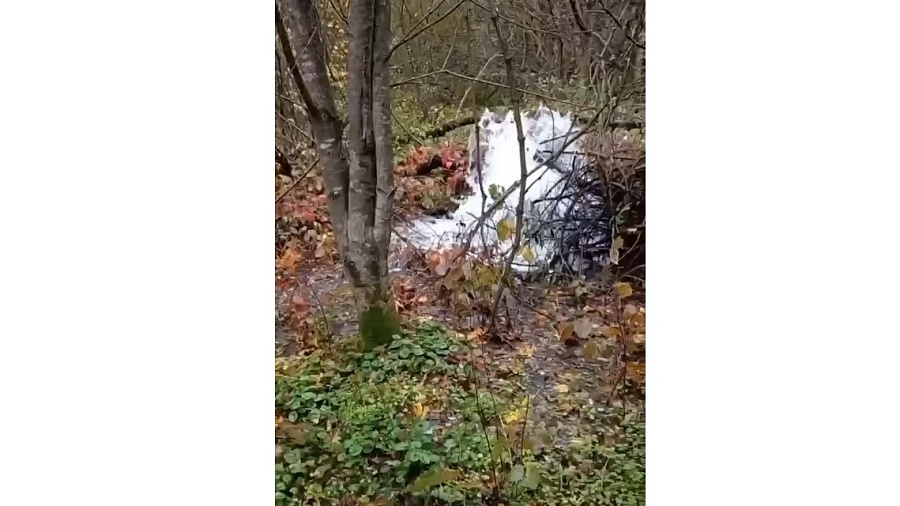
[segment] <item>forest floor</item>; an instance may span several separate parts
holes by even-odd
[[[276,504],[644,504],[644,303],[638,287],[623,283],[605,286],[596,280],[580,280],[558,285],[518,285],[503,301],[497,332],[488,335],[491,266],[470,262],[454,264],[438,252],[412,250],[398,235],[391,255],[392,279],[397,309],[407,331],[403,339],[376,353],[359,353],[355,346],[355,310],[352,290],[340,271],[319,176],[312,172],[301,180],[283,176],[275,193],[282,197],[276,206]],[[398,214],[410,218],[444,206],[464,178],[466,155],[463,145],[449,141],[438,146],[413,148],[396,168],[397,183],[404,195],[398,199]]]

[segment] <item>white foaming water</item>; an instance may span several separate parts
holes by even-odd
[[[525,228],[537,241],[522,241],[535,253],[533,262],[526,261],[520,252],[513,267],[522,272],[549,262],[558,250],[556,240],[540,241],[541,233],[536,224],[537,218],[544,222],[563,218],[573,202],[569,198],[555,199],[566,190],[566,181],[569,172],[580,168],[583,158],[580,141],[572,139],[578,132],[571,117],[541,106],[535,114],[522,117],[525,142],[527,179],[525,195]],[[481,128],[479,138],[483,183],[478,180],[476,141],[473,129],[469,144],[470,172],[467,182],[475,193],[463,198],[452,217],[444,218],[425,217],[414,222],[405,230],[411,243],[422,249],[440,250],[464,243],[484,212],[492,207],[494,200],[490,195],[490,185],[496,185],[501,195],[521,179],[518,141],[513,112],[508,112],[505,118],[486,110],[479,122]],[[492,215],[485,219],[481,230],[473,237],[472,248],[475,252],[498,244],[497,224],[508,217],[514,220],[520,189],[516,187]],[[505,257],[513,243],[513,238],[499,243],[496,255]]]

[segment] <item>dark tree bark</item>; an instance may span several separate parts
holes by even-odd
[[[324,166],[323,174],[328,191],[330,215],[335,231],[344,270],[353,285],[358,307],[360,335],[365,347],[370,348],[388,342],[399,330],[389,284],[387,259],[390,240],[393,192],[388,59],[390,48],[390,0],[352,0],[349,15],[350,43],[348,67],[349,163],[342,142],[343,126],[337,114],[328,74],[320,20],[313,0],[276,0],[276,28],[295,81],[308,111],[320,158]],[[294,62],[294,50],[299,50]]]

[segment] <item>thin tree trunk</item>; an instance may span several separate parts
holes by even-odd
[[[280,7],[276,0],[276,30],[282,45],[285,59],[306,106],[318,153],[323,165],[323,178],[327,188],[330,218],[334,227],[339,250],[343,252],[346,242],[346,224],[349,177],[348,166],[342,143],[342,123],[338,117],[325,62],[325,52],[321,37],[320,20],[313,0],[287,0]],[[293,48],[300,48],[295,58]]]
[[[350,166],[346,262],[353,275],[360,320],[360,334],[367,349],[387,342],[399,331],[389,285],[387,260],[391,229],[392,203],[392,149],[391,144],[388,58],[390,50],[390,0],[355,0],[351,3],[349,17],[350,45],[348,59],[348,94]]]

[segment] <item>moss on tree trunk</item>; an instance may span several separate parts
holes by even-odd
[[[389,291],[384,290],[379,287],[361,287],[357,293],[357,299],[359,303],[359,332],[364,350],[370,350],[378,346],[389,344],[393,339],[394,335],[398,335],[401,331]]]

